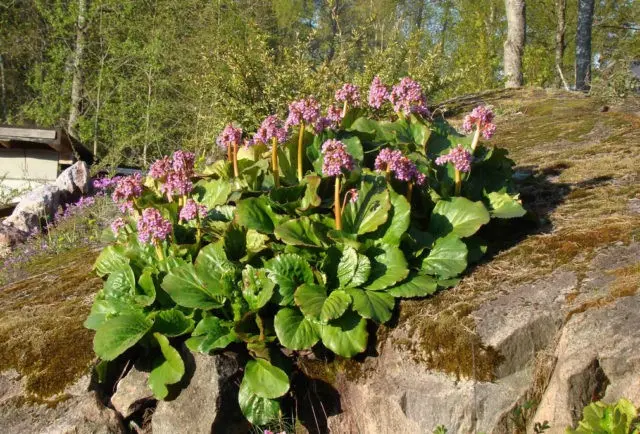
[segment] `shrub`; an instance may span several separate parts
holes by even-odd
[[[121,179],[112,195],[126,215],[114,222],[114,243],[103,250],[95,264],[96,272],[107,280],[98,294],[85,326],[95,330],[94,350],[104,362],[112,361],[134,346],[153,361],[148,383],[159,400],[167,396],[167,385],[180,381],[185,367],[176,346],[183,341],[189,349],[206,353],[242,344],[250,357],[239,389],[239,404],[248,421],[260,426],[279,416],[280,398],[288,394],[291,367],[282,350],[303,351],[321,344],[339,356],[349,358],[365,351],[368,341],[367,322],[384,323],[391,318],[397,298],[426,296],[456,283],[459,275],[487,249],[475,233],[492,218],[522,217],[524,213],[511,182],[513,162],[506,157],[507,151],[479,145],[480,135],[489,138],[495,130],[492,112],[485,107],[476,108],[464,121],[469,136],[460,135],[443,120],[431,120],[421,87],[407,77],[390,90],[377,79],[368,97],[372,107],[391,101],[397,113],[394,120],[376,120],[376,111],[363,109],[358,88],[346,85],[335,94],[340,106],[331,106],[324,117],[313,97],[292,103],[286,123],[269,116],[253,137],[243,139],[243,131],[236,125],[227,125],[218,141],[228,157],[195,173],[193,154],[179,151],[152,164],[148,176]]]

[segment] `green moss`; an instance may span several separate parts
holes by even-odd
[[[26,392],[34,398],[44,400],[60,393],[87,371],[93,359],[92,332],[84,328],[82,324],[89,312],[93,296],[103,282],[92,273],[91,267],[97,252],[85,250],[77,250],[57,257],[42,265],[37,275],[5,287],[0,292],[0,346],[4,349],[0,354],[0,365],[5,369],[15,368],[25,379]],[[57,267],[50,264],[66,264]]]

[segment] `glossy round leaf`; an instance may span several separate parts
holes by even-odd
[[[271,399],[263,398],[254,393],[243,379],[239,388],[238,399],[239,405],[242,412],[249,422],[255,425],[265,425],[279,418],[280,410],[280,405],[278,401]]]
[[[482,225],[487,224],[490,220],[490,215],[486,208],[482,202],[473,202],[463,197],[454,197],[438,201],[434,209],[429,222],[429,232],[438,238],[445,236],[452,233],[461,238],[468,237],[476,233]]]
[[[389,294],[395,297],[402,298],[423,297],[435,293],[438,288],[438,282],[434,277],[427,275],[420,275],[415,272],[411,272],[407,280],[387,290]]]
[[[456,276],[464,271],[467,265],[467,248],[463,241],[458,238],[454,233],[442,238],[437,239],[432,249],[427,257],[423,260],[422,269],[423,273],[434,275],[444,279]]]
[[[289,379],[286,373],[281,369],[273,365],[269,361],[262,359],[248,361],[245,370],[243,382],[257,395],[263,398],[273,399],[285,395],[289,389]]]
[[[167,385],[179,382],[183,376],[185,371],[184,363],[178,351],[170,345],[168,339],[160,333],[154,333],[154,336],[159,344],[162,356],[156,358],[154,362],[154,366],[151,371],[148,378],[148,384],[154,395],[158,399],[164,399],[168,394]]]
[[[393,310],[395,306],[395,300],[393,296],[385,292],[363,290],[354,288],[350,288],[346,290],[353,300],[353,309],[364,318],[371,319],[379,323],[385,323],[391,318]]]
[[[112,360],[137,343],[153,326],[153,322],[146,317],[143,313],[137,312],[129,312],[107,320],[97,329],[93,345],[95,353],[103,360]]]
[[[338,355],[349,358],[364,351],[367,345],[368,335],[366,327],[366,320],[353,312],[348,312],[340,318],[320,327],[320,333],[323,344],[329,349]]]
[[[275,315],[274,326],[276,334],[281,344],[290,349],[295,350],[302,350],[310,348],[318,342],[319,338],[314,325],[301,314],[297,309],[289,308],[283,308]]]

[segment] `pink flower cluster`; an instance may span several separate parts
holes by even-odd
[[[225,150],[229,147],[235,144],[242,144],[242,136],[243,132],[241,128],[237,128],[232,125],[234,124],[228,124],[217,138],[216,142],[221,148]]]
[[[387,88],[382,82],[379,76],[375,76],[370,86],[368,98],[368,102],[370,106],[376,109],[379,109],[389,97],[389,93]]]
[[[314,130],[316,134],[320,134],[323,131],[328,128],[334,129],[338,127],[342,120],[342,112],[340,108],[334,105],[330,105],[327,110],[327,116],[321,117],[318,118],[314,125]]]
[[[285,125],[288,129],[292,126],[298,125],[303,121],[307,124],[313,124],[320,116],[320,106],[313,96],[308,98],[295,101],[289,104],[289,113]]]
[[[191,179],[194,173],[195,155],[190,152],[179,150],[173,153],[172,159],[167,156],[154,162],[151,166],[148,174],[154,179],[161,182],[160,191],[169,198],[176,195],[185,195],[192,191],[193,186]]]
[[[170,221],[163,218],[160,212],[154,208],[147,208],[143,210],[142,214],[137,223],[138,236],[138,240],[143,243],[157,244],[159,242],[167,238],[172,231],[172,225]]]
[[[347,102],[349,105],[358,107],[360,104],[360,94],[358,86],[351,83],[345,83],[335,94],[335,99],[339,102]]]
[[[342,174],[342,169],[352,170],[354,166],[354,162],[352,157],[346,150],[344,143],[338,140],[332,139],[328,139],[322,146],[322,152],[324,156],[322,171],[325,176],[338,176]]]
[[[123,218],[117,218],[112,222],[110,226],[112,231],[115,236],[117,236],[119,232],[125,225],[126,224]]]
[[[396,113],[402,112],[406,115],[413,113],[417,113],[421,115],[428,115],[429,113],[426,102],[426,98],[421,86],[409,77],[405,77],[400,82],[400,83],[393,86],[389,99],[393,105]]]
[[[357,189],[355,188],[351,188],[353,189],[349,189],[346,193],[346,196],[348,196],[351,203],[356,203],[359,197],[359,193]]]
[[[426,176],[419,171],[414,163],[408,157],[404,156],[400,150],[392,150],[389,148],[385,148],[377,155],[374,165],[375,169],[379,171],[388,171],[394,174],[397,180],[408,182],[414,182],[419,185],[423,185],[426,181]]]
[[[204,218],[207,214],[207,206],[199,204],[189,197],[180,211],[179,216],[180,221],[190,221],[196,219],[196,217]]]
[[[112,200],[117,203],[120,203],[119,208],[123,212],[133,207],[133,200],[141,195],[143,190],[142,178],[139,172],[133,175],[120,178],[112,194]]]
[[[283,143],[287,137],[287,129],[282,121],[275,115],[269,115],[262,123],[255,135],[253,141],[256,143],[261,143],[269,145],[272,141],[273,138],[276,138],[278,143]]]
[[[459,144],[454,148],[447,154],[439,157],[434,161],[438,165],[443,165],[449,162],[453,164],[456,169],[460,172],[469,172],[471,169],[471,163],[473,159],[472,154],[467,150],[460,144]]]
[[[463,131],[467,134],[471,133],[475,127],[479,128],[484,138],[488,140],[495,134],[496,126],[493,122],[494,115],[491,109],[485,106],[476,106],[470,114],[466,115],[463,121]]]

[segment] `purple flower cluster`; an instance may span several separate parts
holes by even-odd
[[[458,171],[465,173],[471,171],[471,163],[473,159],[472,154],[467,150],[460,144],[459,144],[454,148],[447,154],[439,157],[434,161],[438,165],[443,165],[449,162],[451,162]]]
[[[358,107],[360,104],[360,94],[358,86],[351,83],[345,83],[335,94],[335,99],[339,102],[347,102],[349,105]]]
[[[492,137],[496,130],[496,126],[493,122],[494,115],[491,109],[485,106],[476,106],[470,114],[466,115],[463,121],[463,131],[467,134],[471,133],[476,126],[479,128],[484,138],[488,140]]]
[[[183,221],[190,221],[196,219],[196,217],[202,218],[206,216],[208,211],[206,206],[199,204],[190,198],[186,202],[182,208],[179,214],[179,219]]]
[[[403,155],[400,150],[392,150],[389,148],[385,148],[377,155],[374,165],[375,169],[379,171],[387,171],[393,173],[397,180],[409,182],[414,182],[419,185],[423,185],[426,181],[426,176],[419,171],[413,161]]]
[[[93,188],[103,193],[116,187],[117,183],[121,178],[120,176],[116,176],[112,178],[106,177],[101,177],[93,180]]]
[[[325,176],[338,176],[342,174],[342,169],[352,170],[354,166],[354,162],[352,157],[346,150],[345,146],[341,141],[333,139],[328,139],[322,146],[322,152],[324,156],[322,171]]]
[[[389,97],[389,93],[387,88],[382,82],[379,76],[375,76],[370,86],[368,98],[368,103],[372,108],[379,109],[383,104]]]
[[[119,232],[126,224],[123,218],[117,218],[112,222],[110,226],[112,231],[115,236],[117,236]]]
[[[396,113],[401,113],[408,115],[412,113],[416,113],[422,115],[428,115],[429,113],[426,102],[426,98],[421,86],[409,77],[405,77],[400,82],[400,83],[393,86],[389,99],[393,105]]]
[[[232,124],[228,124],[217,138],[216,142],[222,149],[226,149],[231,146],[242,143],[242,136],[243,132],[241,128],[235,128]]]
[[[195,157],[194,153],[178,150],[170,158],[166,156],[154,162],[151,166],[148,174],[154,179],[161,182],[160,191],[169,198],[175,195],[186,195],[192,190],[193,186],[191,179],[194,173]]]
[[[154,208],[147,208],[143,210],[142,214],[137,223],[138,236],[138,240],[143,243],[157,244],[159,242],[167,238],[167,237],[172,231],[172,227],[171,222],[163,218],[160,212]]]
[[[133,200],[141,195],[143,190],[142,178],[139,172],[135,174],[119,179],[112,195],[113,202],[120,203],[119,208],[123,212],[133,207]]]
[[[278,143],[283,143],[287,137],[287,129],[282,121],[275,115],[269,115],[262,123],[255,135],[253,141],[259,143],[270,144],[273,138],[276,138]]]
[[[323,131],[328,128],[335,129],[339,126],[342,120],[342,112],[340,108],[334,105],[330,105],[327,110],[327,116],[321,117],[318,118],[314,125],[314,130],[316,134],[320,134]]]
[[[295,101],[289,104],[289,113],[285,125],[288,129],[292,126],[298,125],[303,121],[307,124],[314,124],[320,116],[320,106],[313,96],[308,98]]]

